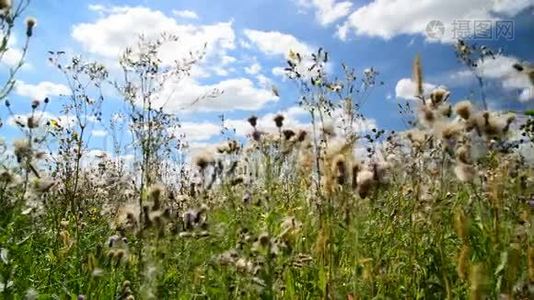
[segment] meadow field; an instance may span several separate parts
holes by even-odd
[[[161,109],[158,93],[166,81],[187,76],[193,66],[202,60],[202,53],[193,53],[172,65],[164,65],[158,57],[159,49],[180,36],[163,34],[158,38],[139,37],[138,42],[121,52],[119,77],[102,63],[52,50],[49,60],[69,88],[68,96],[29,100],[24,111],[14,111],[11,98],[24,58],[0,80],[1,109],[10,116],[1,125],[19,128],[19,136],[1,139],[0,169],[0,299],[492,299],[534,299],[534,170],[531,157],[534,150],[534,113],[530,111],[491,111],[481,99],[455,94],[440,86],[426,93],[423,86],[425,63],[419,56],[413,57],[411,74],[416,85],[415,101],[398,103],[398,109],[407,127],[396,130],[373,128],[355,130],[367,118],[360,110],[360,95],[381,84],[374,69],[358,72],[349,66],[336,64],[337,77],[327,71],[331,53],[322,48],[313,53],[288,52],[284,74],[298,92],[298,104],[310,122],[296,128],[284,112],[265,119],[252,113],[246,119],[249,135],[245,138],[234,137],[231,127],[222,122],[220,143],[189,152],[187,136],[171,130],[181,125],[178,116]],[[2,0],[0,4],[3,41],[0,45],[0,60],[8,49],[7,39],[16,27],[27,35],[24,52],[32,47],[37,21],[24,15],[25,6]],[[113,150],[96,154],[90,151],[90,122],[109,123],[114,139]],[[460,61],[470,64],[480,59],[491,59],[492,52],[459,40],[454,48]],[[101,109],[107,99],[105,90],[112,90],[123,102],[125,111],[110,118]],[[67,121],[45,117],[52,102],[72,117]],[[122,156],[118,140],[127,131],[131,137],[131,157]],[[520,64],[508,66],[516,72],[524,72],[534,82],[533,67]],[[218,92],[195,101],[217,101]],[[275,85],[271,92],[282,97]]]

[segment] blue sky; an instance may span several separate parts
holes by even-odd
[[[204,0],[98,1],[34,0],[26,12],[26,16],[35,16],[38,22],[26,64],[18,75],[19,83],[10,98],[15,113],[27,113],[32,98],[51,97],[50,114],[58,118],[62,95],[66,91],[65,82],[60,73],[47,62],[47,50],[65,50],[69,54],[79,54],[88,59],[96,59],[112,66],[122,48],[134,41],[140,32],[151,36],[164,31],[178,34],[183,39],[177,49],[165,54],[168,60],[187,50],[197,50],[204,42],[208,43],[205,60],[194,71],[192,77],[173,87],[178,91],[169,96],[167,110],[178,114],[192,143],[202,146],[217,139],[220,114],[224,114],[229,126],[235,127],[239,135],[245,135],[248,129],[245,119],[252,114],[265,117],[260,122],[268,122],[273,113],[286,112],[294,126],[301,126],[306,116],[297,106],[298,90],[294,84],[284,79],[278,68],[284,65],[285,57],[290,49],[303,52],[324,48],[330,53],[332,74],[337,72],[342,61],[360,71],[373,66],[380,74],[379,79],[385,85],[375,87],[362,108],[368,119],[364,126],[376,126],[387,129],[402,129],[402,123],[396,109],[398,102],[410,98],[413,88],[410,80],[413,60],[416,54],[421,54],[425,79],[429,88],[443,84],[451,90],[453,102],[468,98],[479,100],[476,81],[456,59],[452,47],[454,21],[488,21],[494,26],[498,20],[514,21],[513,39],[495,36],[490,40],[472,39],[476,43],[503,50],[496,60],[482,64],[481,71],[488,84],[486,92],[492,109],[515,109],[534,108],[534,93],[525,75],[516,73],[510,66],[515,62],[534,62],[534,17],[533,0],[427,0],[423,1],[399,0],[350,1],[344,0],[276,0],[224,1]],[[184,105],[209,88],[224,89],[224,96],[200,104],[192,109],[180,110]],[[108,92],[103,109],[106,115],[121,111],[123,107],[115,94]],[[431,39],[425,32],[426,25],[433,20],[441,21],[446,32],[439,39]],[[94,123],[94,147],[104,147],[107,139],[105,126]],[[15,57],[24,37],[20,29],[11,43],[11,57]],[[0,128],[1,134],[9,140],[20,133],[10,124]],[[2,61],[0,74],[6,74],[10,61]],[[279,99],[271,93],[271,85],[276,85],[280,91]],[[3,107],[0,113],[2,120],[10,119]],[[112,76],[120,75],[112,70]]]

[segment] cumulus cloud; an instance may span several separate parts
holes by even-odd
[[[247,78],[235,78],[224,80],[214,84],[202,85],[192,78],[187,78],[175,83],[169,83],[165,85],[162,91],[158,96],[155,105],[164,107],[168,111],[172,112],[185,111],[214,111],[237,110],[255,110],[259,109],[269,102],[277,101],[278,97],[273,94],[271,90],[263,87],[259,87]],[[217,97],[209,97],[196,101],[200,96],[213,94],[214,91]]]
[[[173,15],[174,15],[180,18],[189,19],[197,19],[199,18],[195,11],[187,10],[174,10],[172,11]]]
[[[8,48],[4,54],[1,62],[6,65],[10,67],[13,67],[17,65],[20,61],[22,57],[22,52],[20,49],[16,48]]]
[[[410,100],[418,100],[415,96],[417,94],[416,89],[417,91],[416,83],[412,79],[408,78],[401,78],[397,83],[395,89],[395,97]],[[437,87],[436,85],[429,83],[423,83],[423,93],[426,95],[430,93],[433,89]]]
[[[333,23],[349,14],[353,4],[349,1],[342,1],[338,2],[335,0],[298,0],[297,3],[300,7],[307,9],[311,9],[315,10],[315,17],[318,22],[323,26]]]
[[[338,28],[337,36],[343,39],[347,39],[350,31],[357,34],[387,39],[403,34],[425,34],[428,23],[436,19],[443,23],[445,32],[438,40],[449,42],[454,40],[453,27],[454,20],[494,20],[499,18],[498,14],[513,16],[522,10],[532,5],[532,0],[452,0],[448,1],[436,0],[428,0],[415,6],[412,0],[399,0],[395,1],[385,0],[375,0],[362,6],[351,14],[343,25]]]
[[[521,63],[521,61],[513,56],[497,55],[495,59],[487,58],[482,61],[478,61],[476,71],[478,75],[484,79],[494,81],[505,91],[513,91],[518,92],[518,100],[522,102],[526,102],[534,99],[534,88],[527,74],[523,72],[518,72],[512,66],[517,63]],[[465,83],[474,78],[472,73],[468,70],[463,70],[450,74],[449,79],[459,84]]]
[[[203,121],[205,122],[182,122],[179,127],[175,129],[175,133],[179,135],[185,135],[187,140],[190,142],[199,142],[206,141],[215,136],[221,133],[221,126],[214,123]]]
[[[0,63],[5,65],[9,67],[16,67],[22,59],[23,53],[22,49],[17,46],[17,38],[12,34],[7,42],[7,48],[3,54],[1,58]],[[23,67],[26,68],[31,67],[30,63],[24,62]],[[0,33],[0,41],[4,38]]]
[[[47,81],[43,81],[36,84],[29,84],[22,81],[17,81],[15,88],[15,93],[21,96],[28,97],[32,99],[36,99],[41,100],[47,97],[63,95],[67,95],[71,93],[68,87],[62,84],[58,84],[51,82]]]
[[[310,54],[314,52],[313,47],[304,42],[298,40],[295,36],[288,34],[275,31],[263,31],[247,29],[243,32],[250,43],[251,43],[262,52],[268,55],[278,55],[287,56],[290,50],[305,55]]]
[[[214,76],[227,77],[236,72],[235,64],[239,61],[236,57],[230,55],[230,51],[236,48],[234,28],[231,21],[212,24],[193,25],[189,24],[178,24],[176,20],[160,11],[140,6],[136,7],[96,7],[101,14],[99,18],[93,22],[77,24],[72,29],[72,37],[82,45],[85,50],[93,54],[109,59],[115,59],[124,48],[136,42],[139,34],[143,34],[148,38],[155,38],[163,32],[178,35],[178,41],[165,44],[158,54],[163,64],[170,63],[177,59],[187,57],[190,51],[201,50],[206,45],[204,59],[192,70],[192,76],[177,82],[170,82],[166,84],[156,98],[156,105],[162,106],[168,111],[172,112],[183,111],[194,111],[254,110],[261,108],[266,103],[277,100],[270,90],[254,84],[252,80],[240,77],[215,81],[210,79],[210,84],[205,84],[203,80]],[[205,99],[195,102],[198,97],[208,94],[215,89],[221,93],[218,97]],[[247,68],[247,73],[252,74],[259,73],[260,65],[253,65]],[[294,44],[298,44],[295,38]]]
[[[148,38],[156,38],[162,33],[174,34],[180,38],[177,42],[166,44],[161,50],[160,57],[164,63],[171,63],[177,59],[186,57],[190,51],[200,51],[206,44],[205,55],[205,61],[207,65],[210,60],[221,61],[223,57],[227,55],[227,51],[235,48],[235,35],[231,22],[222,22],[214,24],[202,25],[180,24],[173,18],[166,15],[162,12],[145,7],[99,7],[100,17],[94,22],[77,24],[73,26],[71,34],[73,38],[81,44],[86,51],[106,58],[115,59],[125,48],[134,44],[141,33]]]

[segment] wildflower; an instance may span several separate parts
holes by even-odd
[[[263,133],[257,130],[254,130],[252,134],[252,137],[254,141],[259,142],[262,134]]]
[[[466,120],[470,119],[470,118],[472,114],[472,106],[470,101],[466,100],[464,101],[458,102],[455,106],[455,111],[462,119]]]
[[[330,121],[328,121],[324,123],[321,129],[324,135],[330,137],[334,137],[335,135],[335,129],[334,122]]]
[[[37,119],[33,116],[31,116],[27,118],[27,127],[31,129],[37,128],[39,125],[39,120],[35,120]]]
[[[434,122],[436,119],[436,118],[433,111],[426,105],[423,105],[420,110],[420,117],[419,115],[420,120],[424,122],[426,126],[432,127],[431,126]]]
[[[297,136],[297,140],[300,142],[303,142],[305,139],[307,135],[307,132],[304,130],[300,130]]]
[[[258,119],[257,117],[253,115],[254,116],[249,117],[247,121],[248,121],[251,126],[255,128],[257,125],[257,119]]]
[[[33,100],[31,105],[32,109],[36,109],[40,104],[39,100]]]
[[[458,137],[461,133],[463,129],[463,125],[457,122],[451,122],[449,123],[440,123],[436,125],[436,129],[438,130],[439,134],[442,139],[447,140]]]
[[[446,89],[442,87],[438,87],[431,92],[430,97],[431,102],[434,107],[437,107],[442,103],[447,101],[450,95],[450,92],[446,90]]]
[[[0,0],[0,10],[8,10],[10,9],[12,5],[11,0]]]
[[[209,165],[213,165],[215,162],[215,160],[212,154],[206,151],[205,151],[197,155],[197,156],[194,161],[196,166],[202,171],[208,167]]]
[[[26,35],[29,37],[31,37],[33,33],[33,28],[35,27],[36,23],[37,22],[35,18],[31,17],[30,17],[26,19]]]
[[[14,176],[12,173],[7,170],[5,170],[0,173],[0,181],[4,183],[9,184],[13,182],[15,177]]]
[[[294,131],[290,129],[285,129],[287,130],[283,130],[283,132],[282,132],[286,140],[288,140],[292,138],[294,135],[295,137],[295,133]]]
[[[414,146],[418,146],[418,147],[422,146],[427,138],[427,137],[426,133],[420,130],[416,129],[413,129],[409,131],[406,136]]]
[[[280,114],[276,115],[273,119],[273,120],[275,123],[276,127],[281,128],[283,126],[284,116]]]
[[[31,156],[31,149],[30,145],[28,141],[24,139],[18,139],[20,140],[16,140],[13,142],[14,152],[18,163],[22,163],[23,159],[27,158]]]

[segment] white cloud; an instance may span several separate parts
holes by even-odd
[[[353,4],[349,1],[344,1],[338,2],[335,0],[298,0],[297,2],[299,6],[308,9],[315,9],[315,17],[319,23],[323,26],[333,23],[349,14]]]
[[[104,137],[108,135],[108,132],[105,130],[92,130],[91,135],[94,137]]]
[[[534,88],[527,74],[516,71],[512,66],[516,63],[520,63],[519,59],[509,56],[499,55],[492,59],[486,59],[478,64],[477,72],[484,78],[492,79],[500,81],[504,90],[519,90],[520,94],[518,99],[523,102],[525,102],[534,99]]]
[[[22,81],[17,81],[15,88],[15,93],[21,96],[28,97],[32,99],[42,100],[47,97],[53,96],[66,95],[70,94],[70,91],[68,87],[62,84],[58,84],[51,82],[47,81],[43,81],[37,84],[28,84]]]
[[[216,124],[208,122],[181,122],[180,127],[175,129],[175,134],[184,134],[189,142],[197,142],[206,141],[215,136],[221,133],[221,125],[217,126]]]
[[[276,76],[278,76],[284,78],[285,78],[287,73],[284,69],[283,67],[274,67],[273,69],[272,67],[271,73]]]
[[[139,35],[143,34],[148,38],[156,38],[162,33],[174,34],[180,38],[176,43],[168,43],[160,50],[160,57],[164,63],[171,63],[176,59],[187,57],[188,52],[202,50],[205,43],[207,46],[205,51],[206,55],[204,61],[207,65],[210,61],[221,61],[228,51],[235,48],[235,36],[232,26],[232,22],[224,22],[207,25],[178,24],[176,20],[160,11],[138,6],[139,7],[121,7],[99,8],[100,16],[94,23],[82,23],[74,25],[71,33],[72,37],[82,45],[86,51],[115,60],[125,47],[133,45],[137,40]]]
[[[260,72],[261,70],[261,65],[259,63],[255,63],[249,66],[250,67],[245,67],[245,71],[247,74],[254,75]]]
[[[7,42],[7,48],[2,57],[0,63],[12,68],[17,66],[21,60],[23,55],[23,51],[17,45],[17,38],[12,34]],[[23,68],[31,68],[30,64],[24,61]],[[0,41],[4,38],[0,33]]]
[[[101,17],[91,23],[84,23],[73,26],[72,37],[82,45],[86,51],[108,59],[115,59],[124,48],[135,43],[140,33],[149,38],[155,38],[163,32],[174,34],[178,37],[178,41],[165,44],[160,50],[159,56],[164,64],[171,64],[174,60],[188,56],[189,51],[201,50],[206,43],[205,55],[201,62],[192,69],[192,77],[183,79],[179,82],[170,82],[165,85],[158,97],[156,105],[161,105],[169,111],[174,112],[181,110],[221,111],[238,109],[243,110],[253,110],[261,108],[265,103],[278,100],[269,89],[256,86],[251,80],[244,78],[232,78],[208,84],[203,84],[200,79],[216,76],[228,76],[236,72],[235,64],[239,60],[228,53],[236,47],[232,21],[206,25],[178,24],[176,20],[160,11],[144,7],[121,7],[103,8],[97,7]],[[221,96],[201,100],[194,105],[189,105],[198,97],[204,95],[214,89],[222,92]],[[256,71],[256,66],[249,71]]]
[[[401,78],[397,83],[395,89],[395,97],[410,100],[418,100],[415,96],[417,94],[416,89],[416,83],[412,79],[406,78]],[[437,86],[430,83],[423,83],[423,93],[426,95],[430,93]]]
[[[513,68],[513,65],[517,63],[521,63],[521,61],[513,56],[497,55],[495,59],[489,58],[477,62],[477,67],[475,70],[479,76],[486,80],[494,81],[506,91],[517,91],[519,95],[518,100],[522,102],[530,101],[534,99],[534,88],[527,74],[518,71]],[[468,70],[461,70],[450,74],[446,80],[451,82],[456,85],[462,85],[468,83],[475,83],[475,76]]]
[[[174,15],[180,18],[189,19],[197,19],[199,18],[195,11],[187,10],[174,10],[172,11],[173,15]]]
[[[532,0],[451,0],[447,1],[437,0],[429,0],[416,4],[411,0],[399,0],[395,1],[385,0],[375,0],[355,10],[343,25],[338,28],[337,36],[343,39],[347,38],[350,30],[357,34],[384,38],[388,39],[400,34],[424,34],[428,23],[434,20],[439,20],[444,24],[445,34],[439,39],[444,42],[454,41],[453,28],[453,21],[458,20],[493,20],[498,18],[497,13],[512,16],[532,4]]]
[[[190,111],[213,111],[236,110],[255,110],[259,109],[269,102],[277,101],[278,97],[273,94],[271,90],[256,86],[249,78],[236,78],[224,80],[214,84],[208,85],[202,85],[193,79],[189,78],[185,78],[179,82],[166,84],[158,98],[156,106],[163,106],[167,111],[176,112],[181,110]],[[214,90],[223,92],[218,97],[202,99],[199,102],[193,103],[198,97],[208,94]]]
[[[22,52],[20,49],[16,48],[8,48],[4,54],[1,62],[6,65],[10,67],[15,67],[20,61],[22,57]]]
[[[250,42],[256,46],[259,50],[268,55],[278,55],[287,56],[290,50],[300,53],[302,55],[307,55],[314,52],[311,46],[299,40],[292,35],[274,31],[262,31],[247,29],[243,32]]]

